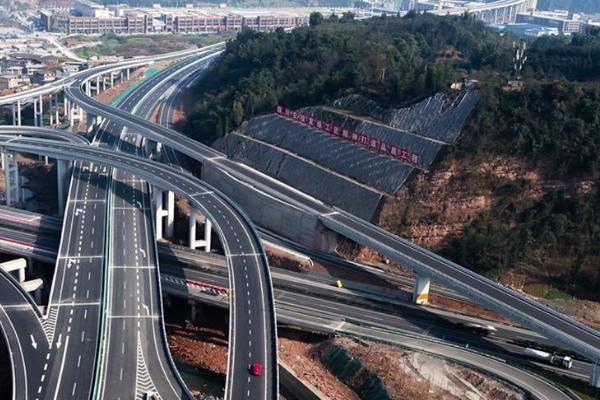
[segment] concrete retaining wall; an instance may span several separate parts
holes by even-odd
[[[202,170],[202,179],[222,192],[241,207],[241,208],[255,224],[265,229],[295,241],[307,247],[325,251],[333,251],[338,243],[338,235],[325,228],[320,222],[317,215],[311,214],[286,204],[236,180],[208,163],[204,163]]]
[[[296,376],[288,365],[281,361],[279,363],[279,374],[281,387],[293,394],[298,400],[329,400],[329,398],[322,393],[316,388],[310,384],[300,379]]]

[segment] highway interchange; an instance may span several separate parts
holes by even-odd
[[[263,174],[233,161],[211,148],[172,130],[106,105],[88,97],[82,89],[82,84],[96,73],[80,76],[65,88],[66,95],[89,113],[107,118],[122,124],[151,140],[160,142],[200,162],[213,164],[220,170],[240,180],[248,190],[256,190],[318,216],[324,226],[360,244],[367,246],[396,261],[461,293],[467,293],[475,301],[505,315],[509,318],[532,329],[540,330],[564,346],[593,360],[600,360],[600,333],[560,314],[516,292],[449,261],[344,211],[327,205]]]
[[[31,359],[48,358],[52,372],[27,371],[27,386],[44,398],[45,388],[52,388],[58,398],[88,398],[94,386],[96,352],[77,352],[84,344],[102,343],[99,338],[104,290],[110,306],[106,316],[108,344],[103,369],[105,383],[117,380],[124,374],[127,388],[138,388],[139,354],[155,358],[151,365],[162,365],[163,370],[148,375],[167,377],[163,383],[150,385],[148,390],[177,386],[181,380],[163,367],[171,363],[163,334],[162,309],[148,183],[165,190],[175,191],[212,220],[225,250],[229,274],[228,282],[219,284],[232,287],[227,398],[275,398],[277,392],[275,312],[272,306],[269,269],[258,235],[244,213],[218,191],[177,167],[161,165],[143,158],[141,150],[142,137],[162,143],[196,160],[212,163],[257,190],[263,190],[293,205],[316,213],[326,226],[391,258],[430,275],[451,287],[476,296],[484,304],[508,309],[511,317],[535,318],[524,325],[542,326],[549,336],[564,341],[567,333],[570,344],[592,359],[597,358],[600,340],[597,333],[479,276],[346,213],[323,204],[261,174],[229,160],[219,153],[174,131],[149,122],[148,115],[161,99],[162,90],[148,90],[161,81],[191,80],[193,70],[166,72],[130,94],[116,109],[89,98],[80,87],[99,70],[82,73],[65,88],[66,95],[89,113],[107,118],[96,141],[102,145],[95,149],[84,143],[62,143],[11,136],[23,133],[36,137],[53,136],[54,130],[0,127],[0,145],[6,149],[76,161],[73,170],[73,180],[66,212],[62,237],[48,315],[42,327],[34,307],[24,307],[27,296],[12,291],[14,298],[2,303],[0,318],[5,335],[11,341],[8,313],[27,314],[25,326],[12,328],[13,332],[29,328],[39,349]],[[247,365],[259,358],[267,368],[263,380],[250,380]],[[135,373],[130,367],[112,369],[108,360],[115,357],[121,365],[136,365]],[[105,262],[109,263],[108,288],[103,288]],[[91,357],[85,368],[67,368],[81,363],[81,357]],[[171,104],[160,113],[159,121],[166,122]],[[128,149],[139,156],[125,156],[113,149]],[[183,385],[174,396],[181,399],[187,395]],[[19,341],[22,355],[32,351]],[[117,390],[117,386],[101,385],[102,390]],[[542,392],[539,398],[558,398]],[[122,242],[135,244],[122,250]],[[117,398],[115,394],[104,393],[107,398]],[[139,340],[144,337],[154,337],[153,341]],[[139,331],[140,324],[149,324]]]
[[[276,353],[274,327],[269,321],[274,321],[270,305],[271,290],[268,281],[269,272],[262,246],[248,220],[241,214],[239,210],[214,190],[208,189],[191,176],[181,176],[180,171],[166,171],[161,167],[144,165],[139,167],[143,172],[140,176],[162,188],[171,189],[186,196],[193,207],[204,211],[208,217],[216,222],[215,227],[227,252],[232,273],[231,282],[240,288],[232,297],[231,337],[233,353],[229,362],[230,372],[228,379],[228,398],[273,398],[277,391]],[[265,367],[262,379],[248,380],[248,360],[262,362]],[[119,156],[120,161],[114,164],[126,170],[132,162],[132,158]],[[104,174],[107,168],[98,171],[98,162],[106,162],[105,155],[113,152],[103,154],[97,161],[92,172]],[[102,203],[102,199],[97,196],[93,198],[83,198],[85,205],[92,200],[96,211],[99,207],[97,203]],[[82,150],[71,150],[71,158],[77,159]],[[259,292],[250,296],[250,287],[257,287]],[[79,211],[76,216],[87,215],[87,208]],[[12,139],[10,147],[25,139]],[[99,231],[85,232],[93,237],[100,234]],[[87,245],[98,247],[97,241],[91,240]],[[48,145],[33,141],[42,146],[39,150],[45,147],[48,151]],[[73,259],[71,253],[68,258],[61,254],[60,259]],[[77,257],[89,256],[84,253],[78,253]],[[88,172],[89,180],[102,178],[91,178],[92,174]],[[64,226],[72,226],[67,219]],[[89,147],[84,147],[83,151],[90,152]],[[96,283],[102,281],[101,277],[97,277]],[[242,336],[244,340],[236,341]],[[235,362],[236,354],[239,361]]]

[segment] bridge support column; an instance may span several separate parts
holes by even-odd
[[[106,91],[106,76],[103,75],[102,78],[102,91]]]
[[[40,94],[39,98],[33,98],[33,106],[34,122],[34,126],[39,127],[43,126],[43,104],[42,97]]]
[[[595,361],[592,368],[592,373],[590,379],[590,385],[593,387],[600,388],[600,361]]]
[[[53,94],[49,94],[48,97],[48,103],[49,121],[49,125],[52,127],[54,124],[54,98]]]
[[[21,199],[21,192],[19,174],[16,153],[2,150],[2,161],[5,177],[5,189],[6,205],[10,206],[20,201]]]
[[[54,97],[54,108],[55,122],[57,126],[60,124],[59,111],[59,95],[57,92]]]
[[[88,133],[91,132],[99,126],[101,122],[101,117],[91,114],[88,113],[86,117],[87,131]]]
[[[10,273],[16,271],[18,275],[18,281],[22,284],[25,280],[25,268],[27,267],[26,258],[19,258],[0,263],[0,267],[6,272]]]
[[[198,311],[196,302],[192,300],[189,300],[188,303],[190,306],[190,319],[191,321],[195,321],[197,316]]]
[[[97,97],[100,93],[100,76],[97,76],[96,79],[96,88],[95,86],[96,91],[96,95]]]
[[[76,105],[71,102],[69,102],[69,120],[71,129],[74,126],[75,122],[81,122],[81,121],[83,117],[83,110]]]
[[[155,213],[156,217],[156,233],[157,239],[163,239],[163,234],[167,237],[173,237],[174,233],[174,193],[170,191],[167,191],[167,207],[164,209],[164,191],[154,188],[154,195],[156,211]],[[166,217],[167,219],[166,225],[163,225],[163,218]]]
[[[211,252],[211,236],[212,224],[205,215],[204,222],[204,239],[197,239],[197,218],[198,210],[190,209],[189,224],[189,248],[194,249],[201,247],[206,252]]]
[[[415,275],[415,283],[413,295],[413,301],[417,304],[428,304],[428,298],[430,286],[430,278],[418,275]]]
[[[21,126],[21,101],[17,99],[16,105],[12,103],[12,113],[13,125],[20,126]]]
[[[63,215],[65,207],[65,201],[67,194],[67,184],[69,180],[68,177],[70,169],[70,161],[57,159],[56,161],[57,179],[57,187],[58,197],[57,206],[58,210],[57,211],[59,216]]]

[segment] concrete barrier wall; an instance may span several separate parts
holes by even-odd
[[[302,380],[296,376],[288,365],[281,361],[279,363],[279,369],[280,383],[281,387],[294,395],[298,400],[329,400],[329,398],[322,393],[316,388],[309,383]]]
[[[255,224],[265,229],[295,241],[307,247],[327,251],[333,250],[337,245],[337,234],[327,229],[320,223],[318,216],[290,206],[257,190],[251,186],[247,186],[206,162],[202,170],[202,179],[225,194],[243,210]]]

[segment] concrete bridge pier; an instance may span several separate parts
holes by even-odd
[[[204,239],[197,239],[197,218],[199,211],[190,207],[189,224],[189,249],[203,248],[205,252],[211,252],[211,237],[212,223],[208,218],[204,217]]]
[[[103,120],[104,119],[100,116],[95,115],[91,114],[88,113],[86,119],[86,131],[89,133],[93,131],[95,129],[99,127]]]
[[[25,280],[25,268],[27,267],[26,258],[19,258],[0,263],[0,266],[5,272],[12,273],[16,271],[18,275],[18,281],[22,284]]]
[[[56,93],[53,98],[54,98],[54,114],[55,122],[57,126],[60,124],[59,111],[59,93]]]
[[[590,379],[590,386],[597,388],[600,388],[600,361],[596,360],[598,361],[595,361],[593,366],[592,369],[592,373]]]
[[[72,128],[75,124],[75,122],[80,122],[83,118],[83,110],[75,104],[71,102],[68,103],[69,111],[68,110],[70,126]]]
[[[55,107],[54,103],[56,95],[50,94],[48,96],[48,103],[49,121],[49,125],[52,127],[54,124],[54,119]]]
[[[196,301],[192,300],[188,300],[188,304],[190,305],[190,319],[191,321],[195,321],[198,315],[198,306]]]
[[[417,304],[428,304],[428,298],[430,286],[430,278],[415,274],[415,284],[413,294],[413,302]]]
[[[41,96],[40,94],[38,98],[33,98],[34,120],[34,126],[42,127],[43,125],[43,101],[42,94]]]
[[[2,149],[2,165],[5,176],[5,191],[6,205],[10,206],[22,200],[18,166],[16,153]]]
[[[57,181],[57,189],[58,199],[57,203],[58,213],[59,216],[63,216],[68,187],[70,166],[72,161],[56,159]]]
[[[163,146],[162,143],[158,142],[155,142],[154,151],[153,150],[154,159],[157,161],[162,161],[162,157],[163,153],[162,150]]]
[[[20,126],[22,125],[21,110],[21,101],[17,99],[16,106],[13,102],[12,107],[12,117],[13,125]]]
[[[154,197],[156,221],[156,225],[155,227],[157,239],[163,239],[163,234],[167,237],[173,237],[174,233],[174,193],[170,191],[166,191],[167,195],[166,208],[164,206],[164,196],[165,192],[154,187]],[[163,218],[166,217],[167,219],[166,225],[163,224]]]
[[[34,279],[26,282],[25,269],[27,266],[27,262],[25,258],[18,258],[16,259],[7,261],[0,264],[0,268],[2,268],[5,272],[10,273],[17,271],[18,276],[18,280],[22,287],[29,293],[33,292],[36,303],[39,304],[41,303],[41,289],[43,285],[43,281],[40,279]]]

